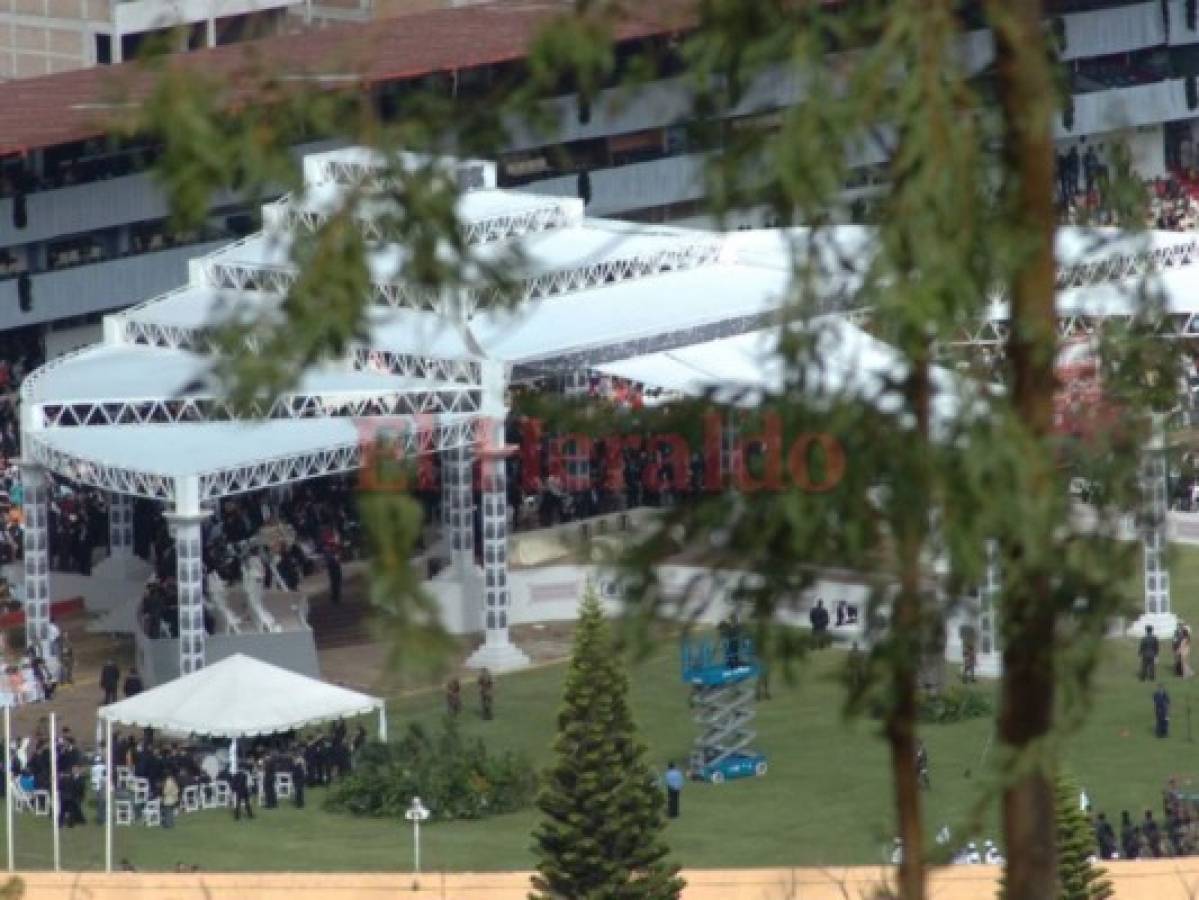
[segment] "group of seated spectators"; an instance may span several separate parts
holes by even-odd
[[[245,812],[253,819],[251,804],[257,801],[264,808],[275,808],[279,801],[276,775],[290,775],[294,805],[303,807],[305,788],[323,786],[351,771],[354,756],[366,742],[366,730],[360,725],[351,737],[344,722],[338,721],[324,731],[296,732],[257,738],[239,750],[236,773],[228,744],[164,741],[148,728],[139,736],[114,734],[114,800],[130,802],[139,817],[146,802],[159,801],[162,825],[170,828],[181,809],[186,788],[224,781],[230,785],[230,794],[236,801],[235,816]],[[42,725],[33,734],[9,747],[9,764],[14,783],[23,798],[40,791],[51,792],[53,771],[50,753],[56,754],[59,800],[59,827],[87,824],[86,807],[94,804],[96,825],[105,823],[105,760],[99,748],[91,755],[85,754],[68,726],[63,728],[53,746]],[[119,777],[123,769],[133,778],[144,779],[148,790],[142,795],[134,791],[131,780]],[[0,797],[7,786],[0,778]]]

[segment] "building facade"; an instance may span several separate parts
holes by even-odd
[[[8,100],[0,87],[0,329],[29,328],[42,332],[84,325],[76,338],[48,338],[55,348],[90,335],[100,314],[138,302],[184,280],[187,260],[256,227],[253,213],[231,195],[216,198],[206,227],[182,236],[168,229],[166,202],[149,173],[157,148],[92,134],[78,110],[91,95],[69,75],[22,81],[22,103]],[[613,85],[583,110],[572,93],[545,101],[556,127],[547,134],[511,122],[511,139],[498,155],[499,186],[559,196],[585,196],[589,215],[704,225],[703,167],[721,139],[698,144],[688,121],[691,97],[685,73],[669,48],[684,26],[648,21],[627,29],[620,55],[650,50],[661,60],[660,77],[629,94]],[[1062,0],[1046,25],[1058,34],[1072,83],[1072,102],[1056,126],[1060,146],[1126,144],[1138,171],[1147,178],[1196,162],[1194,123],[1199,117],[1199,24],[1186,0]],[[453,96],[478,96],[517,71],[546,9],[525,4],[489,3],[410,14],[380,22],[267,39],[255,45],[266,57],[329,53],[357,27],[379,41],[367,80],[384,115],[395,95],[452,74]],[[39,66],[13,45],[96,61],[99,36],[109,34],[111,47],[157,22],[147,0],[0,0],[0,73]],[[804,88],[793,72],[771,71],[752,82],[728,118],[727,129],[778,127],[784,110],[804,101]],[[275,0],[175,0],[179,16],[198,23],[194,32],[219,44],[224,15],[276,15]],[[880,191],[885,152],[849,150],[856,165],[845,187],[846,205]],[[993,58],[993,39],[980,24],[960,44],[963,62],[984,81]],[[41,16],[75,22],[75,39],[15,29],[34,3]],[[765,211],[747,210],[732,224],[758,227],[776,224]],[[64,121],[59,129],[27,121],[43,97],[47,122]],[[202,57],[205,65],[241,51],[236,47],[219,47]],[[377,8],[351,0],[367,13]]]

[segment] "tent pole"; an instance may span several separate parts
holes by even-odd
[[[12,748],[11,733],[11,707],[6,703],[4,707],[4,762],[6,791],[5,796],[5,810],[7,849],[7,867],[9,872],[14,871],[13,799],[13,785],[11,769]]]
[[[60,801],[58,779],[58,757],[56,712],[50,712],[50,753],[51,775],[51,818],[53,842],[53,864],[55,873],[61,870],[60,859],[60,836],[59,831]]]
[[[379,712],[378,735],[380,742],[387,743],[387,720],[385,703],[380,705]]]
[[[231,774],[236,774],[238,771],[238,755],[237,738],[232,738],[230,745],[230,770]]]
[[[105,719],[105,733],[106,763],[104,772],[105,782],[105,871],[111,873],[112,869],[113,842],[113,748],[112,724],[111,719]]]

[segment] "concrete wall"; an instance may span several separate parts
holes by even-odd
[[[411,897],[423,900],[526,900],[530,881],[527,873],[427,873],[416,884],[408,873],[288,874],[231,873],[165,874],[21,873],[26,895],[41,900],[122,900],[169,897],[173,900],[229,900],[252,897],[256,900],[360,900],[364,898]],[[686,872],[685,900],[856,900],[894,884],[890,869],[866,868],[819,869],[696,870]],[[1106,867],[1118,900],[1191,900],[1199,891],[1199,858],[1112,863]],[[998,896],[1000,871],[998,867],[962,866],[935,871],[929,893],[933,900],[979,900]]]
[[[313,633],[309,630],[284,632],[209,636],[207,640],[207,661],[210,665],[235,653],[242,653],[311,677],[319,678],[320,674]],[[135,635],[137,664],[147,687],[152,687],[177,677],[179,672],[178,641],[174,639],[149,639],[139,632]]]

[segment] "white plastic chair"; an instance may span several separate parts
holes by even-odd
[[[22,789],[15,780],[11,782],[14,799],[14,806],[17,811],[27,811],[39,816],[50,815],[50,793],[45,790],[36,790],[28,792]]]
[[[142,812],[142,822],[148,827],[161,827],[161,801],[156,799],[146,802]]]
[[[275,786],[278,799],[289,799],[293,797],[295,788],[291,773],[277,773],[275,776]]]
[[[183,811],[188,813],[195,812],[201,809],[201,794],[199,785],[191,785],[183,789],[181,796],[181,807]]]
[[[228,807],[233,805],[233,795],[229,782],[221,780],[214,783],[214,806],[221,807]]]
[[[133,776],[132,769],[128,766],[115,766],[114,771],[116,776],[115,787],[121,789],[127,787],[128,783]]]
[[[149,801],[150,789],[149,780],[146,778],[134,777],[130,779],[132,789],[133,799],[134,804],[139,805],[145,804]]]
[[[118,826],[129,826],[133,825],[134,819],[134,814],[133,803],[128,800],[118,800],[114,802],[114,824]]]

